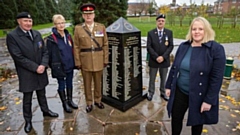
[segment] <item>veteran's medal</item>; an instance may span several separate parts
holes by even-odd
[[[42,48],[42,42],[40,40],[38,43],[38,48]]]
[[[165,44],[167,47],[169,43],[168,42],[168,38],[166,34],[165,39]]]

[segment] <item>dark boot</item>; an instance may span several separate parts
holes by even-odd
[[[66,98],[65,91],[58,91],[58,93],[62,102],[62,105],[64,109],[67,113],[72,113],[72,111],[67,102]]]
[[[78,109],[78,105],[75,104],[72,99],[72,94],[73,90],[71,89],[67,89],[67,96],[68,100],[67,98],[68,102],[68,105],[74,109]]]
[[[27,121],[25,123],[24,129],[26,133],[27,133],[31,132],[32,128],[32,123]]]

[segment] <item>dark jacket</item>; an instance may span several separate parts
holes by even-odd
[[[55,78],[59,78],[64,77],[66,76],[65,72],[66,73],[73,71],[75,64],[74,65],[73,48],[73,42],[71,36],[68,32],[67,30],[64,30],[66,37],[66,43],[64,42],[64,38],[57,32],[56,28],[53,28],[52,31],[55,37],[53,37],[52,33],[51,35],[47,37],[47,46],[49,54],[49,65],[51,69],[52,77]]]
[[[173,36],[172,31],[165,28],[164,29],[163,34],[162,41],[163,42],[159,43],[159,40],[157,28],[154,29],[148,32],[147,41],[147,50],[150,56],[149,61],[149,66],[153,68],[166,68],[170,66],[170,60],[169,56],[173,49]],[[162,63],[158,63],[156,60],[158,56],[163,56],[164,60]],[[169,40],[166,40],[167,39]]]
[[[12,31],[7,35],[7,40],[6,38],[8,50],[12,57],[13,58],[17,73],[19,80],[19,91],[22,92],[31,92],[35,90],[39,90],[45,88],[45,87],[48,83],[48,78],[46,70],[43,74],[38,74],[36,71],[39,65],[44,65],[46,68],[48,65],[48,52],[40,33],[38,31],[32,30],[31,29],[34,40],[32,41],[29,36],[20,29],[20,27],[17,27],[16,29]]]
[[[193,47],[192,54],[190,60],[190,65],[189,100],[189,108],[187,124],[189,126],[204,124],[215,124],[218,122],[219,104],[219,92],[221,87],[223,76],[226,58],[225,59],[225,54],[223,46],[214,41],[210,41],[207,43],[202,44],[202,47]],[[180,65],[187,51],[191,44],[189,41],[186,41],[181,44],[178,49],[176,53],[175,59],[170,71],[166,84],[166,88],[171,89],[170,99],[169,99],[167,107],[169,116],[171,115],[175,93],[179,71]],[[206,111],[202,113],[200,113],[201,106],[203,102],[205,102],[212,105],[210,111]]]

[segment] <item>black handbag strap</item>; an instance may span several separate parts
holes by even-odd
[[[100,45],[99,44],[93,36],[91,36],[91,33],[83,26],[82,26],[85,31],[96,44],[100,49]]]

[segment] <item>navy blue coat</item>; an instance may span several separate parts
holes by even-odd
[[[64,40],[59,33],[58,34],[56,27],[52,28],[52,31],[55,36],[55,40],[52,34],[47,37],[47,45],[49,56],[49,65],[51,69],[51,73],[53,78],[59,78],[66,77],[66,73],[72,72],[73,71],[75,67],[73,53],[73,42],[71,36],[67,30],[65,29],[64,31],[67,38],[67,42],[65,43],[64,44]]]
[[[189,109],[187,122],[187,126],[190,126],[202,124],[215,124],[218,122],[219,106],[219,93],[222,83],[226,60],[225,53],[223,46],[214,41],[210,41],[201,45],[203,47],[193,47],[192,54],[190,60],[190,65],[189,100]],[[166,84],[166,88],[171,90],[170,98],[167,105],[168,115],[171,116],[171,112],[172,110],[174,97],[176,88],[180,65],[187,51],[191,44],[189,41],[186,41],[181,44],[177,50],[174,62],[170,70]],[[206,111],[202,113],[200,113],[201,106],[203,102],[205,102],[212,105],[210,111]]]
[[[44,88],[48,84],[48,80],[47,71],[45,70],[43,74],[38,74],[36,71],[39,65],[43,65],[47,68],[49,59],[48,52],[40,33],[38,31],[32,30],[33,41],[31,40],[29,35],[23,32],[20,28],[21,27],[17,27],[17,28],[9,33],[6,38],[8,50],[12,57],[14,61],[19,80],[19,91],[22,92],[31,92],[35,90],[40,90]]]

